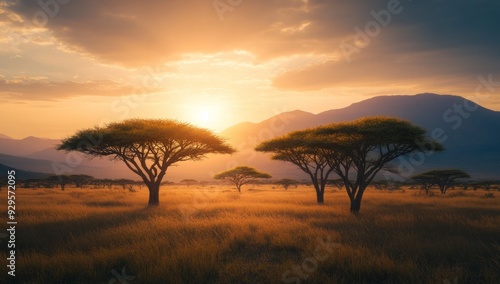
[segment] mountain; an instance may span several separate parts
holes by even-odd
[[[209,180],[218,172],[242,165],[248,165],[269,173],[276,179],[288,177],[299,179],[308,178],[294,166],[288,163],[270,160],[269,155],[255,152],[254,147],[262,141],[296,130],[337,122],[350,121],[361,117],[381,115],[399,117],[410,121],[428,130],[430,136],[441,138],[446,150],[429,156],[415,155],[407,159],[395,161],[403,175],[409,176],[432,168],[459,168],[471,174],[474,179],[489,178],[499,179],[500,170],[500,112],[489,110],[461,97],[448,95],[421,94],[412,96],[384,96],[371,98],[351,105],[345,108],[329,110],[318,114],[314,114],[298,110],[282,113],[258,123],[243,122],[221,131],[220,135],[240,151],[232,155],[211,155],[205,160],[193,162],[184,162],[169,168],[165,179],[175,181],[190,178],[201,180]],[[6,165],[29,171],[54,173],[53,162],[71,167],[71,174],[89,174],[96,177],[125,178],[138,178],[121,163],[102,159],[90,160],[55,150],[54,146],[58,144],[58,140],[29,137],[21,140],[0,138],[0,163]]]
[[[0,139],[12,139],[12,138],[6,135],[0,133]]]
[[[10,155],[0,154],[0,163],[9,167],[26,171],[40,173],[48,175],[61,174],[65,174],[69,175],[74,174],[84,174],[93,176],[97,178],[128,178],[137,179],[137,177],[122,164],[117,162],[110,161],[103,158],[101,159],[86,160],[84,156],[77,153],[73,156],[64,156],[68,159],[61,160],[55,156],[54,159],[35,159]]]
[[[102,158],[98,158],[90,160],[80,154],[69,154],[61,151],[57,151],[55,148],[60,142],[60,140],[54,139],[47,139],[30,136],[23,139],[10,139],[0,138],[0,163],[8,166],[23,170],[50,174],[54,174],[57,170],[61,171],[65,170],[64,174],[87,174],[96,177],[103,178],[107,177],[112,178],[131,178],[136,179],[136,176],[127,169],[125,165]]]
[[[8,138],[0,138],[0,153],[17,156],[25,156],[33,153],[39,151],[49,148],[54,148],[59,142],[59,140],[53,139],[47,139],[30,136],[20,140],[16,139]]]
[[[48,176],[48,174],[44,173],[34,172],[22,170],[18,170],[18,169],[1,164],[0,165],[0,179],[4,181],[6,181],[8,176],[8,171],[13,170],[15,171],[15,175],[16,179],[24,179],[39,178],[43,178]]]
[[[448,95],[439,95],[426,93],[413,96],[384,96],[371,98],[344,108],[326,111],[315,115],[298,111],[284,113],[257,124],[240,124],[222,132],[222,136],[233,137],[229,140],[237,145],[254,145],[273,136],[281,135],[291,131],[330,123],[348,121],[367,116],[375,116],[379,115],[399,117],[408,120],[428,130],[430,136],[435,135],[443,138],[446,151],[427,156],[421,161],[417,155],[400,163],[400,168],[404,174],[408,175],[433,168],[460,168],[472,174],[474,178],[499,178],[500,170],[500,113],[487,109],[461,97]],[[261,155],[257,154],[252,162],[260,164]],[[274,163],[273,167],[266,167],[268,171],[275,172],[274,167],[281,167]]]

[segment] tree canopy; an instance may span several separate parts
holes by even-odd
[[[103,127],[96,127],[79,131],[71,137],[64,139],[57,149],[67,151],[78,151],[93,157],[102,156],[117,160],[123,161],[130,170],[139,175],[148,187],[150,194],[149,205],[159,205],[159,187],[168,167],[179,162],[191,160],[200,160],[210,153],[230,154],[236,151],[212,132],[208,130],[173,120],[153,119],[131,119],[120,122],[111,123]]]
[[[266,141],[257,146],[257,151],[274,153],[272,159],[292,162],[309,175],[315,187],[317,194],[318,203],[323,203],[324,189],[330,173],[335,173],[342,179],[351,202],[351,212],[359,212],[363,194],[366,188],[380,170],[394,171],[392,161],[398,157],[416,152],[443,151],[442,145],[426,137],[426,130],[405,120],[389,117],[367,117],[350,122],[334,123],[315,128],[292,132],[284,136]]]
[[[291,179],[286,178],[284,179],[283,179],[276,181],[276,185],[277,184],[281,186],[286,190],[291,186],[293,185],[293,186],[297,187],[298,183],[298,181]]]
[[[443,145],[426,137],[426,130],[413,124],[409,121],[396,118],[379,116],[363,118],[350,122],[332,124],[320,127],[315,130],[315,134],[323,138],[317,147],[334,148],[337,153],[330,158],[330,165],[335,172],[343,181],[350,199],[352,212],[359,212],[362,198],[364,191],[380,170],[394,171],[392,161],[399,157],[417,152],[443,151]],[[355,177],[351,181],[350,174]]]
[[[432,170],[412,176],[412,178],[423,185],[427,193],[434,184],[438,186],[442,194],[445,194],[448,188],[456,179],[465,178],[470,178],[470,175],[463,171],[458,169],[446,169],[442,170]]]
[[[240,166],[227,171],[222,172],[214,176],[215,179],[223,179],[228,180],[235,184],[239,192],[241,192],[241,187],[245,184],[247,184],[257,179],[264,178],[271,178],[270,174],[260,172],[253,168],[245,166]]]

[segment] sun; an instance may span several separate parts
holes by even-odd
[[[202,122],[210,122],[211,119],[212,121],[213,115],[209,110],[203,109],[202,111],[201,109],[198,115],[198,120]]]
[[[190,107],[190,121],[194,124],[201,127],[211,129],[217,129],[220,117],[220,112],[216,106],[206,105],[200,105],[198,106],[194,106]]]

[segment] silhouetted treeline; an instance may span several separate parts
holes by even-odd
[[[143,186],[143,182],[126,179],[101,179],[86,175],[60,175],[58,176],[55,175],[44,178],[18,180],[17,186],[21,188],[30,188],[34,189],[39,188],[59,188],[64,191],[68,187],[84,188],[99,189],[106,188],[110,189],[115,188],[127,189],[132,190],[134,186]]]

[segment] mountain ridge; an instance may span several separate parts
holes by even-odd
[[[167,179],[177,179],[192,178],[204,180],[210,179],[216,173],[240,165],[248,165],[270,173],[276,178],[293,178],[300,179],[305,177],[294,166],[288,163],[270,160],[269,155],[255,152],[254,147],[262,141],[285,134],[290,131],[327,124],[353,120],[361,117],[378,115],[393,116],[408,120],[417,125],[425,128],[430,135],[435,131],[441,131],[446,138],[444,142],[445,151],[425,158],[424,162],[412,165],[414,174],[432,168],[460,168],[470,173],[475,178],[498,178],[500,174],[500,150],[496,148],[500,145],[500,113],[480,106],[462,97],[450,95],[438,95],[430,93],[424,93],[411,96],[381,96],[354,103],[345,108],[333,109],[315,114],[299,110],[281,113],[257,123],[247,122],[238,123],[220,132],[219,135],[240,151],[233,155],[211,155],[209,159],[199,162],[185,162],[168,170]],[[0,138],[0,153],[4,152],[3,144],[28,145],[30,140],[38,144],[51,143],[51,147],[40,149],[13,148],[25,158],[47,160],[65,163],[67,155],[54,149],[53,145],[57,144],[59,140],[51,139],[41,139],[34,137],[21,142],[17,140],[9,141]],[[74,171],[96,172],[106,175],[134,177],[122,164],[108,161],[83,161]],[[5,163],[0,157],[0,163]]]

